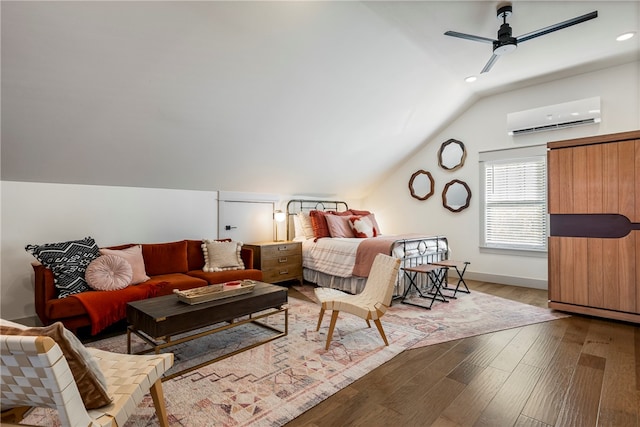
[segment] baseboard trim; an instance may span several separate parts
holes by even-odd
[[[518,286],[530,288],[548,290],[548,284],[547,280],[536,279],[519,277],[498,275],[492,274],[472,272],[466,272],[464,277],[471,280],[495,283],[501,284]]]

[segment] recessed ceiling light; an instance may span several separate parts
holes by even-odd
[[[628,40],[635,36],[636,33],[634,32],[628,32],[618,36],[616,39],[618,41],[623,41]]]
[[[477,78],[476,76],[469,76],[464,79],[466,81],[464,82],[470,83],[474,82],[478,79]]]

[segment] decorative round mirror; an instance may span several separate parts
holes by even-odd
[[[411,196],[419,200],[426,200],[434,194],[434,180],[430,172],[422,170],[417,170],[411,177],[408,185],[411,193]]]
[[[442,195],[443,202],[443,206],[447,209],[453,212],[459,212],[469,207],[471,196],[471,192],[469,186],[464,182],[456,179],[447,183],[444,188]]]
[[[438,154],[438,161],[440,166],[446,170],[453,171],[462,167],[466,158],[466,150],[464,144],[460,141],[454,139],[450,139],[441,144]]]

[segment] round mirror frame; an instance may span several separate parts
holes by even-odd
[[[433,178],[430,172],[422,170],[419,170],[412,174],[408,184],[411,194],[411,196],[417,199],[422,201],[426,200],[433,195],[435,191],[434,186],[435,188],[435,183]],[[417,194],[413,186],[415,179],[421,175],[425,175],[429,179],[430,185],[430,191],[426,195],[422,196]]]
[[[471,191],[467,183],[458,179],[454,179],[446,184],[443,190],[442,195],[443,206],[447,209],[454,213],[459,212],[469,207],[470,203],[471,195]],[[456,209],[452,207],[447,204],[447,192],[452,185],[459,184],[466,188],[467,194],[465,204]]]
[[[460,141],[453,139],[449,139],[442,144],[438,152],[438,160],[439,166],[446,170],[453,171],[457,170],[463,166],[466,158],[467,153],[464,144]],[[452,144],[454,144],[459,146],[462,152],[461,158],[457,164],[451,167],[445,166],[443,163],[443,154],[446,148]]]

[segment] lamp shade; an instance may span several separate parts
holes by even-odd
[[[286,218],[286,214],[282,211],[281,210],[277,210],[275,211],[274,212],[274,220],[277,222],[284,222]]]

